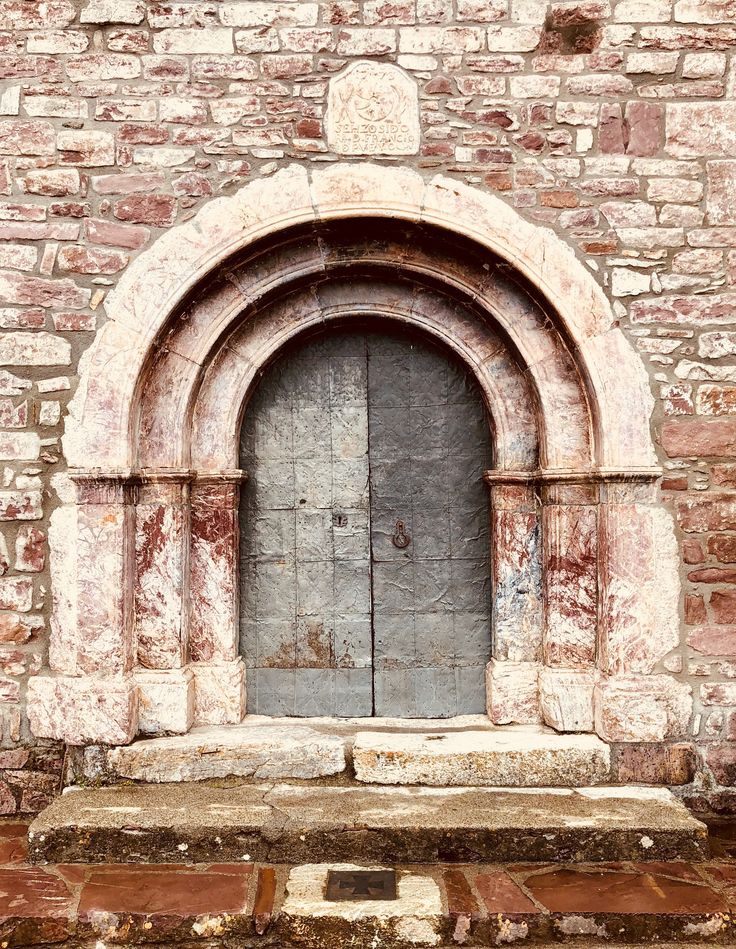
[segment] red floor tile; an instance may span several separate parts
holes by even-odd
[[[443,877],[448,903],[448,908],[451,915],[462,915],[476,917],[480,914],[480,908],[467,879],[462,870],[458,869],[449,869],[444,872]]]
[[[276,887],[276,878],[275,869],[270,867],[259,868],[255,900],[253,911],[254,923],[257,934],[262,935],[266,932],[271,922],[274,907]]]
[[[72,895],[64,882],[57,877],[41,869],[29,867],[0,868],[0,921],[16,918],[58,918],[68,916],[72,905]]]
[[[671,862],[637,862],[633,868],[638,872],[653,873],[684,880],[700,883],[706,882],[703,877],[693,865],[685,863]]]
[[[501,913],[505,915],[537,913],[541,912],[504,870],[500,870],[489,873],[479,873],[475,879],[475,886],[481,897],[489,914]]]
[[[706,884],[701,885],[682,880],[671,879],[659,874],[630,872],[580,871],[573,869],[560,869],[530,877],[524,883],[537,900],[553,912],[575,913],[668,914],[703,914],[726,911],[728,907],[723,898]]]
[[[80,919],[84,919],[96,911],[150,915],[166,915],[190,917],[206,914],[239,913],[245,912],[252,867],[243,865],[236,874],[231,866],[225,873],[214,869],[200,871],[193,868],[111,866],[92,868],[83,887],[78,913]]]
[[[27,858],[28,853],[27,834],[27,825],[23,823],[6,823],[0,825],[0,865],[24,862]]]

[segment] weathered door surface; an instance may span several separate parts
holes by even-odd
[[[270,715],[443,717],[485,709],[484,667],[490,656],[490,580],[488,499],[481,472],[490,465],[490,435],[481,396],[472,377],[449,356],[422,338],[391,331],[343,331],[319,336],[285,352],[265,377],[248,406],[242,430],[241,465],[250,473],[241,504],[241,649],[248,671],[248,711]]]

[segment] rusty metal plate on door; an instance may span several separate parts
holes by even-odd
[[[397,883],[395,870],[334,871],[330,870],[327,877],[326,900],[333,901],[397,900]]]

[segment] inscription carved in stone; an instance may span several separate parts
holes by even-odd
[[[418,153],[420,140],[418,94],[416,83],[398,67],[383,63],[361,62],[350,66],[343,74],[330,81],[326,124],[329,147],[336,153],[344,155],[408,155]]]

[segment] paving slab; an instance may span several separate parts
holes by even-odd
[[[358,732],[353,745],[353,761],[356,778],[361,782],[390,785],[529,787],[581,787],[605,783],[610,775],[610,747],[594,735],[565,735],[536,731],[510,734],[501,729],[456,732],[451,735],[433,732],[396,734],[374,731]]]
[[[320,733],[306,725],[261,725],[197,728],[185,735],[142,740],[110,750],[107,755],[107,767],[121,777],[154,783],[184,781],[194,781],[231,776],[250,777],[260,780],[311,779],[338,774],[346,769],[345,742],[340,737]]]
[[[57,799],[33,823],[29,831],[29,858],[36,862],[133,862],[164,863],[221,861],[283,863],[352,862],[418,863],[648,859],[703,859],[707,854],[707,830],[667,790],[638,788],[538,789],[432,788],[242,784],[225,787],[182,783],[71,790]]]

